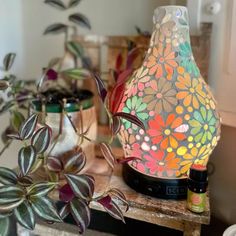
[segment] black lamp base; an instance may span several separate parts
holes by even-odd
[[[137,171],[131,167],[127,164],[123,164],[123,177],[126,183],[132,188],[138,192],[151,196],[164,199],[186,199],[187,197],[187,178],[175,179],[168,179],[152,177],[141,173]]]

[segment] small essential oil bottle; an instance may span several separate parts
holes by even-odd
[[[205,208],[206,196],[206,192],[208,183],[207,176],[207,170],[205,166],[197,164],[193,164],[190,169],[188,181],[188,182],[187,205],[188,209],[196,213],[200,213],[204,212]]]

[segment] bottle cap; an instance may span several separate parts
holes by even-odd
[[[203,182],[207,181],[207,168],[205,166],[198,164],[193,164],[190,169],[190,171],[189,178],[196,181]]]

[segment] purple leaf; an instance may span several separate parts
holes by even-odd
[[[58,76],[58,74],[55,70],[51,69],[48,69],[46,73],[46,76],[47,80],[52,80],[53,81],[57,80]]]
[[[59,191],[59,199],[64,202],[69,202],[75,197],[74,193],[69,184],[66,184],[60,188]]]
[[[132,71],[133,70],[125,70],[118,76],[116,84],[112,90],[111,91],[109,95],[109,109],[112,114],[116,113],[119,107],[124,95],[125,87],[125,83],[127,79],[131,75]]]
[[[129,208],[129,204],[125,196],[122,191],[116,188],[113,188],[109,190],[108,193],[109,193],[121,201],[126,207],[126,212],[127,212]]]
[[[145,130],[145,127],[143,123],[142,124],[142,120],[141,122],[138,117],[135,116],[128,113],[120,112],[116,113],[112,116],[114,117],[117,116],[121,118],[125,119],[138,126],[144,130]]]
[[[117,72],[119,72],[121,69],[121,65],[122,67],[123,61],[122,55],[123,54],[119,53],[116,59],[116,66],[115,67]]]
[[[89,225],[90,224],[91,214],[90,210],[88,206],[85,202],[80,199],[76,198],[74,198],[70,203],[70,207],[71,213],[79,228],[79,231],[81,235]]]
[[[67,173],[77,173],[83,169],[86,163],[86,157],[83,151],[80,149],[79,151],[68,158],[66,158],[64,165],[64,171]]]
[[[93,77],[95,80],[98,91],[99,94],[103,102],[104,102],[107,94],[107,89],[106,91],[105,85],[102,79],[96,74],[94,74]]]
[[[116,160],[114,154],[113,154],[109,145],[103,142],[99,144],[101,151],[104,157],[108,163],[111,167],[113,169],[116,162]]]
[[[64,4],[61,0],[45,0],[44,3],[48,4],[56,8],[61,10],[65,10],[66,8]]]
[[[108,195],[102,198],[97,201],[98,202],[104,207],[107,208],[111,208],[112,207],[111,202],[112,200],[110,196]]]
[[[55,172],[59,172],[63,170],[63,165],[60,159],[56,157],[50,156],[49,158],[48,156],[47,162],[47,166],[49,170]]]
[[[125,223],[124,217],[122,212],[118,205],[113,201],[113,199],[112,201],[110,196],[107,196],[97,201],[104,207],[104,208],[108,214],[109,214],[114,218],[120,220],[121,220]]]
[[[84,15],[80,13],[77,13],[73,14],[69,16],[69,20],[85,28],[90,29],[91,29],[91,26],[89,21],[87,17]]]
[[[121,121],[119,117],[113,117],[112,120],[112,124],[111,131],[112,129],[112,134],[115,135],[120,131],[121,125]]]
[[[88,175],[76,175],[66,174],[65,176],[68,182],[76,197],[78,197],[85,200],[90,200],[88,199],[92,198],[94,191],[94,183],[95,181],[93,177]]]
[[[18,133],[14,134],[7,134],[7,137],[11,139],[22,140]]]
[[[63,32],[64,33],[66,31],[67,27],[67,25],[60,23],[55,23],[47,27],[45,31],[44,30],[44,35],[51,34],[58,34]]]

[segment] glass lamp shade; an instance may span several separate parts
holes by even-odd
[[[144,130],[122,118],[122,125],[119,134],[119,138],[122,144],[126,157],[137,157],[140,159],[130,161],[125,168],[124,176],[128,183],[140,191],[154,196],[168,198],[180,198],[185,196],[185,190],[178,189],[178,186],[185,186],[187,176],[190,168],[193,163],[198,164],[207,165],[208,159],[219,139],[220,133],[220,120],[219,115],[216,109],[216,103],[210,90],[201,75],[193,57],[190,42],[187,10],[185,7],[173,6],[156,8],[153,19],[154,23],[154,29],[151,38],[149,47],[142,65],[139,69],[135,71],[130,80],[126,82],[125,90],[123,99],[117,111],[129,113],[138,117],[144,123],[145,129]],[[167,194],[175,192],[172,197]],[[169,185],[174,187],[168,190]],[[157,187],[159,183],[161,186]]]

